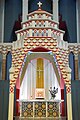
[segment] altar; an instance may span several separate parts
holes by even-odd
[[[60,118],[61,112],[61,95],[60,84],[55,73],[55,71],[52,64],[49,60],[42,58],[39,55],[43,55],[42,54],[45,56],[45,54],[43,53],[38,53],[39,58],[31,60],[27,67],[25,74],[20,87],[20,95],[19,99],[20,109],[20,117],[23,118]],[[32,56],[35,53],[31,53]]]
[[[46,118],[44,117],[51,118],[60,118],[61,110],[61,105],[60,105],[62,101],[58,100],[42,100],[38,99],[40,100],[25,100],[19,101],[20,103],[20,117],[25,118]]]

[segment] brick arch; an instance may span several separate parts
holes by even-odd
[[[52,51],[48,49],[43,47],[37,47],[33,49],[30,51],[35,52],[47,52]]]
[[[52,64],[57,78],[60,86],[60,77],[59,72],[54,60],[53,56],[46,52],[47,53],[36,53],[35,55],[34,51],[32,54],[28,55],[27,54],[27,58],[26,61],[22,70],[22,73],[20,79],[20,84],[21,84],[25,73],[27,68],[28,64],[31,60],[39,58],[39,57],[42,58],[49,60]]]

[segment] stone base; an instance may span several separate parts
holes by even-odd
[[[26,118],[22,117],[24,118],[18,117],[14,117],[14,120],[67,120],[67,118],[66,117],[56,118]]]

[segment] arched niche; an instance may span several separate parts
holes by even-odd
[[[3,59],[1,52],[0,54],[0,80],[2,80],[2,57]]]
[[[44,66],[43,64],[44,70],[43,74],[44,78],[43,76],[44,80],[42,81],[40,81],[40,78],[38,82],[40,86],[41,83],[41,85],[44,84],[42,88],[45,88],[43,89],[47,91],[45,93],[45,97],[46,99],[50,99],[50,97],[49,90],[51,86],[53,90],[54,86],[56,87],[54,88],[58,88],[58,93],[56,97],[56,99],[61,99],[61,95],[60,84],[60,78],[58,81],[58,74],[55,74],[59,72],[57,70],[55,73],[56,68],[55,67],[55,63],[53,62],[54,60],[51,56],[50,54],[49,56],[45,53],[39,53],[35,55],[35,53],[33,53],[30,57],[30,59],[28,56],[28,63],[26,67],[25,65],[25,71],[23,76],[24,76],[20,86],[20,99],[30,99],[30,96],[34,96],[31,98],[35,99],[35,89],[37,88],[36,85],[37,81],[36,83],[36,76],[37,68],[36,70],[37,65],[36,67],[37,59],[39,58],[43,60],[43,62]],[[41,74],[41,69],[42,70],[41,68],[39,72],[39,69],[38,70],[39,74]],[[47,55],[44,55],[45,54]],[[45,57],[46,56],[48,57]]]
[[[40,54],[36,53],[37,54],[33,53],[33,54],[27,56],[26,61],[22,70],[22,72],[20,78],[20,83],[21,85],[25,72],[29,62],[33,59],[39,58],[43,58],[49,60],[52,64],[57,77],[59,83],[60,85],[60,77],[59,72],[54,60],[52,55],[50,55],[47,53],[43,54],[45,53],[38,53]]]
[[[75,57],[73,52],[70,52],[69,57],[69,65],[72,71],[71,72],[71,80],[75,80]]]
[[[8,52],[6,58],[6,80],[9,80],[9,70],[11,67],[12,60],[12,56],[11,52]]]
[[[28,0],[28,11],[29,13],[34,11],[38,9],[38,5],[37,4],[39,1],[42,2],[42,10],[44,10],[48,12],[52,13],[53,9],[52,6],[53,8],[53,0]]]

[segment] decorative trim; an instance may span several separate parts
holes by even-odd
[[[67,94],[71,94],[71,85],[67,86],[66,87],[66,92]]]

